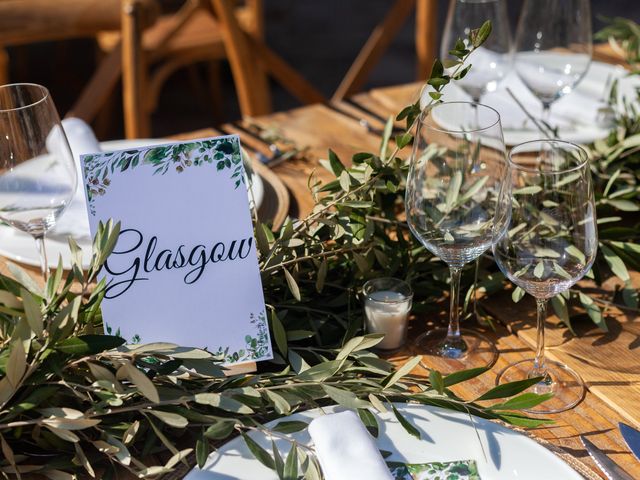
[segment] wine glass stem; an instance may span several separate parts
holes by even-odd
[[[547,299],[536,299],[537,309],[537,340],[536,353],[534,361],[534,368],[531,373],[531,377],[546,377],[547,372],[545,362],[545,326],[547,303]]]
[[[542,120],[546,125],[550,125],[550,113],[551,103],[549,102],[543,102]]]
[[[45,245],[44,235],[39,235],[34,237],[39,251],[40,261],[41,270],[45,284],[48,280],[49,276],[49,270]]]
[[[450,267],[451,284],[450,301],[450,320],[447,333],[447,341],[455,341],[460,338],[459,315],[459,293],[460,287],[461,267]]]

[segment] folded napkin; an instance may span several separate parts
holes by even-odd
[[[374,441],[357,415],[351,411],[337,413],[324,415],[313,420],[308,427],[308,431],[315,445],[316,453],[326,480],[354,480],[358,479],[377,480],[394,480]]]
[[[483,103],[497,110],[500,115],[503,128],[513,130],[529,130],[537,128],[508,93],[507,87],[523,105],[531,115],[538,119],[542,117],[542,106],[540,101],[530,92],[517,75],[512,73],[503,82],[496,92],[487,94],[481,98]],[[556,100],[551,106],[550,124],[555,127],[568,128],[577,125],[597,125],[601,123],[603,127],[608,120],[606,114],[607,106],[604,100],[604,93],[597,95],[590,95],[574,89],[572,92]]]
[[[51,232],[51,236],[65,237],[72,236],[77,242],[91,240],[84,189],[84,184],[79,157],[83,154],[100,152],[101,148],[90,126],[79,118],[67,118],[61,122],[74,158],[78,179],[76,191],[70,203],[64,213],[60,216]],[[50,152],[54,152],[60,148],[60,131],[53,131],[47,140],[47,147]]]

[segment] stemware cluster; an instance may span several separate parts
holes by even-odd
[[[546,360],[544,327],[547,300],[558,294],[562,295],[588,272],[595,258],[597,247],[597,234],[594,199],[587,154],[581,147],[561,140],[539,140],[516,145],[507,156],[499,112],[479,103],[483,94],[494,91],[512,68],[543,105],[543,122],[548,123],[551,103],[571,91],[587,72],[591,59],[591,22],[589,0],[524,0],[514,46],[511,40],[505,0],[451,0],[442,43],[442,58],[456,47],[456,38],[465,38],[479,18],[492,20],[493,29],[490,39],[471,57],[472,69],[458,84],[471,98],[473,102],[444,102],[425,109],[418,121],[406,191],[406,215],[411,231],[428,250],[449,265],[451,278],[450,319],[447,329],[432,329],[416,339],[416,350],[428,358],[430,366],[446,372],[458,369],[493,365],[498,355],[492,342],[478,333],[460,328],[458,299],[461,272],[465,264],[478,260],[490,248],[499,269],[516,285],[535,298],[537,305],[537,346],[535,358],[512,365],[499,374],[498,382],[538,377],[542,379],[532,388],[537,393],[553,393],[553,400],[530,411],[548,413],[573,407],[584,395],[584,386],[578,375],[566,366]]]
[[[474,103],[479,103],[485,93],[494,92],[512,68],[525,85],[541,103],[543,108],[543,121],[548,123],[552,103],[572,91],[585,75],[591,62],[592,52],[592,35],[590,5],[589,0],[525,0],[520,15],[514,43],[511,38],[506,0],[451,0],[441,44],[441,58],[448,58],[458,38],[466,38],[479,19],[492,21],[492,33],[483,46],[479,48],[468,61],[474,66],[467,75],[457,83],[471,98]]]
[[[534,377],[542,378],[534,387],[536,393],[554,393],[554,399],[535,410],[547,412],[560,411],[575,405],[583,397],[583,385],[578,375],[563,365],[546,361],[544,353],[544,326],[547,299],[566,291],[587,273],[594,261],[597,248],[597,234],[594,197],[587,154],[580,146],[558,140],[542,140],[523,143],[513,148],[507,157],[498,113],[487,106],[465,102],[439,103],[423,112],[418,122],[406,192],[406,215],[411,231],[428,250],[448,264],[451,273],[450,318],[448,329],[432,329],[415,340],[418,352],[428,357],[429,365],[443,371],[491,365],[497,357],[495,346],[479,333],[460,329],[458,299],[461,269],[491,248],[499,268],[512,282],[534,297],[538,306],[538,342],[535,359],[511,366],[499,376],[510,381]]]

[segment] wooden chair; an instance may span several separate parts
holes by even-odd
[[[415,9],[416,15],[415,40],[417,61],[417,80],[424,80],[429,73],[436,55],[437,37],[437,0],[395,0],[384,19],[373,31],[351,66],[333,95],[332,100],[339,101],[361,90],[370,72],[378,62],[404,23],[409,14]]]
[[[267,75],[271,75],[295,96],[305,103],[324,101],[324,97],[273,51],[266,46],[263,40],[262,0],[247,0],[238,6],[234,0],[185,0],[183,6],[174,14],[161,16],[153,26],[145,31],[142,40],[143,55],[146,60],[145,71],[138,76],[148,83],[141,89],[146,93],[141,99],[141,132],[149,133],[150,114],[156,107],[161,90],[168,77],[178,69],[199,62],[209,63],[214,71],[219,60],[229,60],[242,116],[255,116],[271,113],[271,106]],[[120,40],[121,33],[112,31],[98,34],[98,40],[104,52],[110,52]]]
[[[154,0],[55,0],[5,0],[0,2],[0,82],[8,83],[8,59],[6,47],[42,42],[84,37],[93,37],[100,32],[114,30],[121,32],[121,41],[98,67],[92,78],[69,113],[90,122],[109,97],[120,76],[123,71],[123,104],[125,115],[125,126],[128,136],[134,136],[138,130],[138,100],[142,95],[143,80],[139,77],[144,73],[135,66],[140,62],[142,54],[139,41],[142,30],[153,23],[158,14],[158,8]]]

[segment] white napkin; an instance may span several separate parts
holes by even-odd
[[[324,415],[313,420],[308,427],[308,431],[315,444],[316,453],[326,480],[354,480],[358,479],[377,480],[394,480],[373,439],[357,415],[351,410],[337,413]]]
[[[496,92],[487,94],[482,97],[482,103],[494,108],[500,113],[503,129],[518,130],[524,129],[529,130],[536,128],[506,90],[508,87],[514,95],[523,105],[531,115],[538,119],[542,117],[542,108],[541,103],[513,72],[505,79]],[[575,90],[554,102],[551,106],[550,124],[555,127],[575,127],[575,125],[593,125],[607,120],[603,113],[607,106],[603,99],[604,91],[599,95],[587,95]]]
[[[91,241],[84,187],[84,183],[80,163],[80,155],[90,153],[96,153],[102,150],[90,126],[80,118],[67,118],[61,122],[74,158],[78,179],[76,191],[70,203],[63,214],[58,219],[50,235],[64,237],[71,236],[77,241]],[[47,140],[47,147],[50,151],[54,151],[58,148],[57,143],[61,139],[53,131]]]

